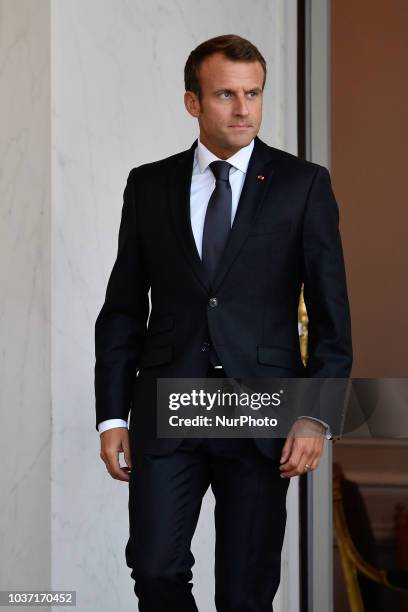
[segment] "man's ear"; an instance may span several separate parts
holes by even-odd
[[[184,103],[187,110],[192,116],[197,118],[200,113],[200,103],[197,94],[191,91],[186,91],[184,95]]]

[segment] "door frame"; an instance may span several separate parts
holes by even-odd
[[[331,0],[298,0],[298,144],[299,156],[324,166],[330,169],[331,149]],[[299,508],[300,540],[300,612],[333,612],[333,531],[332,508],[332,442],[325,442],[325,448],[318,469],[300,479],[300,503]]]

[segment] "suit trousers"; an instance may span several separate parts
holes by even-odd
[[[273,612],[272,602],[280,582],[281,552],[286,523],[286,497],[289,481],[280,477],[279,461],[268,458],[259,451],[251,438],[187,438],[170,455],[158,456],[146,453],[134,453],[129,483],[129,538],[125,550],[126,562],[131,571],[140,612],[198,612],[192,591],[192,567],[195,561],[190,546],[196,527],[204,494],[210,485],[215,499],[215,605],[217,612]],[[224,377],[224,371],[210,367],[207,376]]]

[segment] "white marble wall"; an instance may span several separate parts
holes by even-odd
[[[47,0],[38,0],[35,4],[30,0],[0,0],[0,440],[1,446],[0,475],[0,589],[50,589],[50,445],[51,423],[50,369],[50,140],[49,8]]]
[[[296,0],[208,0],[205,4],[192,0],[35,0],[0,0],[1,11],[15,24],[14,38],[0,42],[7,69],[5,85],[18,94],[21,71],[33,76],[24,93],[32,102],[20,117],[18,105],[1,101],[0,120],[7,125],[8,140],[2,148],[2,157],[10,157],[0,183],[8,206],[2,205],[1,231],[11,228],[12,237],[1,241],[3,285],[11,289],[2,301],[0,325],[7,350],[2,350],[2,365],[7,357],[8,385],[1,387],[1,410],[6,427],[16,435],[9,438],[5,462],[18,474],[4,476],[7,503],[0,506],[2,524],[18,525],[11,512],[23,515],[43,504],[42,518],[32,515],[33,542],[40,538],[46,542],[33,575],[42,587],[47,570],[49,505],[47,497],[31,493],[28,503],[17,488],[29,479],[31,488],[42,460],[41,486],[49,491],[49,462],[46,457],[50,415],[52,419],[51,494],[51,581],[53,589],[76,589],[78,610],[85,612],[123,611],[137,608],[131,580],[123,552],[128,536],[127,485],[111,479],[99,457],[99,437],[94,426],[93,366],[94,362],[94,322],[104,298],[107,279],[115,258],[123,190],[131,167],[166,156],[189,147],[197,135],[197,125],[183,107],[183,68],[190,50],[207,38],[224,33],[237,33],[254,41],[266,58],[269,72],[265,94],[264,119],[260,137],[269,143],[296,153]],[[200,612],[213,612],[213,498],[208,492],[193,544],[195,593]],[[275,609],[296,612],[297,584],[297,482],[290,485],[288,505],[290,527],[285,540],[282,584]],[[24,558],[11,532],[5,539],[11,555],[10,567],[31,571],[29,559]],[[31,440],[35,433],[35,450],[16,448],[15,439]],[[51,112],[48,107],[46,68],[51,65]],[[27,43],[27,21],[36,37],[34,51]],[[48,343],[51,337],[51,378],[49,382]],[[19,540],[28,536],[30,529],[24,522]],[[10,255],[17,266],[17,276],[7,264]],[[24,385],[32,384],[29,397],[24,396]],[[51,172],[51,202],[49,206],[48,178]],[[21,183],[21,166],[28,165]],[[36,155],[34,144],[45,149]],[[50,151],[48,143],[48,125],[51,129]],[[42,113],[34,114],[40,101]],[[38,54],[38,67],[31,66]],[[51,212],[51,229],[46,223]]]

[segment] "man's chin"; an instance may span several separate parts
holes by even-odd
[[[229,145],[225,145],[231,148],[238,147],[241,148],[248,145],[252,141],[256,134],[251,130],[246,130],[238,131],[238,129],[236,134],[229,134],[227,140]]]

